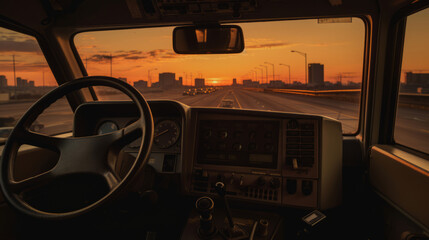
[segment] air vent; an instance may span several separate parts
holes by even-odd
[[[300,122],[296,120],[289,120],[286,126],[286,165],[292,168],[301,168],[306,167],[310,168],[314,165],[315,149],[315,122]]]

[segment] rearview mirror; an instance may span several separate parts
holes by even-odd
[[[194,26],[180,27],[175,28],[173,32],[173,48],[176,53],[183,54],[209,54],[232,53],[239,53],[243,51],[244,47],[243,33],[241,27],[234,25],[220,25],[218,26],[198,27]]]

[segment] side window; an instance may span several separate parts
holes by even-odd
[[[428,45],[429,39],[429,8],[407,17],[406,31],[402,64],[399,96],[394,135],[395,142],[402,145],[427,153],[429,153],[429,77],[429,49]]]
[[[43,95],[57,86],[57,83],[35,38],[24,34],[0,27],[0,144],[4,143],[16,123],[29,107]],[[33,124],[30,130],[33,131],[51,135],[70,131],[72,126],[72,112],[68,103],[65,99],[60,99],[39,116]]]

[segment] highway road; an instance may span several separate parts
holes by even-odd
[[[278,93],[271,93],[257,92],[246,90],[239,88],[225,88],[215,92],[193,96],[182,95],[182,90],[168,90],[161,92],[147,92],[143,94],[147,100],[165,99],[170,99],[179,101],[190,106],[213,107],[221,107],[224,100],[228,100],[233,102],[233,108],[242,109],[254,109],[272,111],[277,111],[295,113],[306,113],[325,116],[341,121],[344,133],[353,133],[357,131],[359,115],[359,104],[356,103],[324,98],[299,95],[293,95]],[[406,108],[400,107],[398,111],[399,116],[396,123],[395,139],[400,143],[411,146],[429,153],[429,147],[426,143],[429,138],[429,117],[428,110]],[[67,104],[66,100],[61,100],[49,108],[38,118],[38,122],[44,124],[45,128],[40,132],[47,133],[56,133],[69,131],[72,127],[72,112]],[[13,117],[18,119],[22,113],[31,106],[31,102],[24,103],[0,104],[0,117]],[[103,100],[125,100],[128,98],[124,95],[105,95],[100,97]]]

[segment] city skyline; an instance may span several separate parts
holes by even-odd
[[[92,32],[78,34],[75,41],[82,59],[83,63],[90,75],[109,75],[128,78],[130,83],[143,79],[151,82],[150,75],[162,72],[175,72],[178,77],[182,77],[184,85],[197,77],[204,77],[209,85],[230,85],[235,77],[240,84],[245,79],[264,82],[273,80],[289,81],[288,70],[284,65],[289,65],[291,76],[290,82],[304,82],[304,60],[302,56],[292,53],[291,50],[302,51],[308,54],[308,63],[320,63],[325,65],[325,81],[333,83],[343,80],[357,82],[362,82],[362,71],[364,35],[364,26],[360,19],[354,18],[352,23],[329,24],[316,24],[317,20],[304,20],[277,22],[270,23],[271,29],[266,29],[266,23],[240,24],[245,34],[246,48],[242,54],[222,55],[177,55],[165,45],[171,47],[171,34],[172,28],[160,28],[142,29],[142,33],[134,30],[122,30],[113,35],[108,32]],[[0,74],[7,77],[9,86],[15,85],[11,58],[15,58],[16,77],[35,81],[35,86],[55,86],[56,82],[34,38],[0,28]],[[401,80],[405,82],[405,72],[429,72],[426,65],[423,52],[429,51],[425,49],[416,49],[412,46],[418,46],[420,40],[412,34],[407,34]],[[413,23],[407,32],[418,32],[428,21],[427,17],[416,14],[413,18]],[[307,29],[298,40],[292,33],[297,29]],[[265,62],[273,63],[276,69],[274,79],[272,76],[274,69]],[[350,39],[354,39],[354,45],[344,40],[345,36]],[[307,37],[309,32],[314,32],[316,37]],[[259,37],[261,31],[268,37],[264,38]],[[274,30],[283,27],[281,32]],[[253,69],[259,66],[262,71]],[[127,44],[120,42],[125,39]],[[267,68],[260,67],[263,63]],[[336,54],[331,50],[336,49]]]

